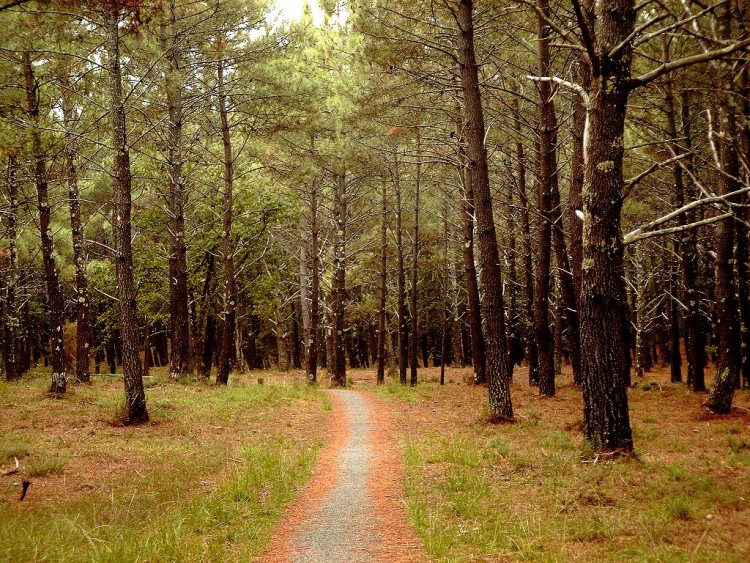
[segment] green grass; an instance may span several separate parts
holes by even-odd
[[[583,442],[579,431],[563,431],[561,422],[550,415],[550,408],[565,409],[565,403],[545,402],[519,408],[516,425],[481,424],[482,404],[476,404],[466,413],[467,398],[456,399],[452,408],[459,409],[461,424],[426,426],[408,433],[405,453],[407,514],[430,558],[436,561],[556,561],[560,560],[649,561],[742,561],[748,552],[748,542],[736,544],[734,526],[715,517],[749,513],[750,484],[742,472],[750,460],[748,428],[730,421],[716,433],[716,451],[705,443],[712,438],[716,421],[694,433],[695,421],[687,421],[688,432],[677,433],[653,414],[634,416],[637,444],[644,453],[639,459],[607,459],[595,455]],[[440,390],[423,390],[402,401],[440,405]],[[448,408],[441,412],[438,406],[437,418],[446,420],[455,413]],[[648,393],[643,400],[664,401],[658,394]],[[704,447],[709,454],[696,457],[694,453]],[[731,481],[726,481],[727,472],[734,468]],[[414,406],[407,406],[404,413],[413,412]]]
[[[0,561],[94,561],[111,562],[182,561],[246,561],[261,552],[285,505],[310,475],[323,442],[321,432],[311,437],[296,437],[285,432],[289,422],[303,405],[311,414],[330,408],[330,398],[314,386],[254,385],[237,382],[223,389],[194,382],[183,386],[162,377],[146,390],[151,422],[143,427],[120,428],[109,425],[120,400],[121,383],[97,381],[93,386],[74,386],[64,399],[51,400],[41,391],[46,379],[31,379],[5,390],[0,402],[12,395],[16,402],[27,405],[25,419],[34,423],[46,419],[63,430],[55,435],[39,432],[23,423],[0,451],[6,458],[21,457],[21,474],[33,482],[27,500],[20,504],[10,478],[0,481]],[[67,435],[71,428],[99,425],[81,440]],[[82,468],[112,468],[88,477],[77,472]],[[59,492],[49,500],[41,496],[52,487]]]
[[[66,460],[56,455],[44,455],[44,456],[30,460],[24,468],[23,474],[28,477],[43,477],[49,475],[56,475],[62,473],[66,463]]]

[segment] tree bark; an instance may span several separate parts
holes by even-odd
[[[462,253],[467,294],[467,312],[470,335],[472,363],[475,383],[482,384],[486,382],[486,359],[485,344],[482,326],[481,309],[479,291],[475,261],[474,242],[474,218],[475,212],[473,183],[468,167],[468,163],[464,143],[463,128],[459,122],[459,156],[461,183],[463,188],[462,207],[461,213],[462,219],[462,234],[463,238]]]
[[[67,385],[64,355],[64,305],[59,283],[58,273],[53,254],[53,239],[50,228],[51,218],[51,208],[49,200],[49,190],[45,155],[43,153],[41,134],[39,127],[40,112],[39,107],[39,85],[35,76],[29,51],[23,51],[23,66],[28,117],[31,125],[30,131],[32,156],[34,165],[33,174],[36,189],[42,253],[50,319],[50,343],[52,370],[51,393],[65,394]]]
[[[221,350],[216,380],[217,384],[227,385],[231,367],[235,342],[236,318],[236,286],[234,260],[234,246],[232,238],[233,208],[233,186],[234,164],[226,100],[227,96],[225,88],[223,50],[220,44],[219,59],[217,66],[217,91],[223,147],[224,163],[224,184],[222,226],[222,248],[224,272],[223,317],[223,326]]]
[[[410,313],[411,327],[411,338],[409,350],[410,376],[410,385],[413,386],[417,385],[418,379],[418,350],[419,327],[418,324],[419,315],[418,308],[418,267],[419,245],[419,216],[421,173],[421,146],[419,132],[417,130],[417,156],[415,182],[412,252],[411,287],[411,309]]]
[[[318,336],[320,320],[320,261],[318,209],[318,195],[319,185],[317,181],[313,181],[310,194],[310,233],[311,277],[309,314],[310,318],[306,338],[307,342],[306,361],[306,372],[309,383],[315,383],[317,379],[318,349]]]
[[[341,170],[335,174],[334,202],[333,207],[333,220],[336,231],[335,240],[332,291],[332,349],[333,353],[332,370],[333,378],[332,383],[336,386],[345,387],[347,382],[346,375],[346,342],[344,337],[345,323],[345,306],[346,278],[345,261],[347,216],[346,183],[345,171]]]
[[[16,292],[20,278],[18,267],[17,234],[18,204],[18,191],[19,183],[16,175],[18,166],[16,156],[12,153],[8,159],[7,187],[8,191],[8,211],[6,219],[8,244],[8,275],[5,281],[4,294],[4,306],[3,355],[6,381],[12,381],[20,378],[22,373],[21,359],[19,355],[18,329],[20,322]]]
[[[687,379],[693,391],[702,392],[706,390],[705,383],[704,369],[706,358],[705,354],[706,340],[700,308],[697,280],[699,261],[697,246],[697,229],[692,229],[684,233],[680,244],[681,258],[681,271],[684,293],[683,301],[687,308],[685,316],[685,345],[688,368]],[[684,149],[689,153],[685,164],[691,171],[693,162],[690,108],[690,95],[688,90],[683,90],[681,98],[681,125]],[[686,215],[685,220],[689,223],[696,221],[695,211],[691,210]],[[688,196],[692,197],[695,189],[689,184]]]
[[[513,413],[510,388],[513,367],[508,354],[502,288],[502,278],[496,232],[494,223],[492,195],[490,187],[486,147],[484,141],[485,130],[474,44],[473,0],[461,0],[457,6],[458,40],[458,51],[466,121],[464,129],[467,145],[468,167],[475,193],[475,206],[481,266],[481,274],[484,296],[482,310],[484,319],[487,359],[488,396],[491,416],[495,420],[513,420]]]
[[[539,363],[534,320],[534,275],[532,263],[532,248],[529,212],[529,204],[526,189],[526,160],[524,146],[521,137],[521,121],[517,98],[513,97],[514,118],[513,122],[516,135],[517,184],[520,202],[520,209],[521,227],[523,235],[523,243],[524,299],[524,338],[526,345],[526,357],[529,370],[529,385],[539,385]]]
[[[377,384],[384,384],[386,361],[387,314],[387,253],[388,249],[387,238],[387,219],[388,215],[387,186],[387,182],[383,181],[381,192],[381,230],[380,253],[379,294],[378,328],[377,339]]]
[[[551,246],[553,217],[552,202],[552,190],[557,191],[557,123],[551,83],[547,81],[537,83],[540,99],[539,144],[539,177],[537,196],[538,217],[534,280],[534,329],[538,351],[539,373],[539,395],[555,396],[554,348],[553,337],[550,327],[549,310],[551,279]],[[538,44],[539,76],[549,76],[550,72],[549,40],[551,29],[546,22],[549,17],[549,8],[547,0],[537,0],[539,12],[538,18],[539,38]]]
[[[112,146],[114,154],[112,175],[114,193],[112,222],[115,242],[115,259],[117,279],[117,296],[119,303],[119,322],[123,375],[126,399],[125,423],[140,423],[148,420],[139,353],[140,348],[136,312],[136,291],[133,274],[131,211],[131,189],[132,179],[127,141],[125,112],[122,95],[122,81],[120,63],[119,26],[120,18],[120,4],[111,3],[105,15],[107,58],[109,77],[110,116],[112,132]]]
[[[407,317],[406,296],[406,279],[404,259],[402,218],[402,199],[398,163],[398,155],[394,151],[394,164],[393,168],[394,188],[396,199],[396,235],[397,257],[397,279],[398,289],[397,304],[399,328],[398,335],[399,363],[399,380],[402,385],[406,385],[407,381],[406,374],[409,348],[408,341],[409,326]]]
[[[741,346],[742,340],[735,285],[734,264],[735,226],[734,217],[720,222],[716,228],[715,290],[718,343],[717,374],[705,405],[714,412],[727,413],[731,411],[734,391],[738,387],[742,361]],[[738,189],[739,165],[737,141],[737,118],[733,100],[734,94],[726,90],[718,92],[719,100],[719,116],[720,131],[718,147],[721,170],[719,185],[719,195],[726,195]],[[719,20],[721,38],[726,40],[731,38],[732,18],[732,3],[727,3]],[[718,77],[726,89],[732,84],[733,72],[730,64],[718,63],[720,70]],[[736,203],[736,197],[731,200]]]
[[[627,308],[624,284],[623,250],[620,217],[623,200],[623,182],[624,126],[628,95],[632,45],[625,41],[634,30],[636,13],[633,0],[602,0],[599,14],[598,63],[595,67],[588,93],[589,99],[585,170],[583,190],[583,248],[582,261],[583,283],[581,295],[581,348],[586,351],[582,358],[582,372],[584,403],[584,433],[594,450],[631,452],[633,447],[627,395],[628,373],[626,324]],[[608,54],[624,42],[624,46],[612,58]]]
[[[171,353],[170,364],[170,377],[175,380],[190,372],[190,345],[188,301],[187,248],[185,238],[185,179],[183,173],[183,111],[182,90],[184,85],[180,77],[182,69],[182,61],[179,43],[175,2],[171,0],[166,9],[165,27],[164,42],[167,49],[167,69],[165,73],[165,89],[167,101],[169,121],[169,136],[167,152],[167,164],[169,172],[169,231],[171,247],[169,256]]]
[[[78,173],[75,160],[77,155],[77,144],[72,131],[75,120],[69,104],[69,93],[70,85],[66,77],[62,82],[62,104],[63,120],[65,131],[65,155],[68,190],[68,199],[73,247],[73,256],[75,267],[75,280],[76,292],[75,297],[77,317],[76,338],[76,378],[79,382],[90,383],[89,353],[91,332],[89,316],[90,310],[90,302],[87,279],[87,262],[83,229],[81,217],[81,202],[78,184]]]
[[[575,96],[572,131],[571,175],[568,204],[571,214],[568,235],[568,247],[570,251],[576,310],[575,320],[578,341],[575,348],[572,352],[573,357],[578,356],[579,367],[578,371],[574,370],[574,384],[582,385],[582,378],[580,365],[581,359],[580,334],[580,297],[583,283],[582,262],[582,248],[583,222],[575,213],[583,209],[582,193],[584,181],[585,165],[584,156],[585,152],[584,137],[587,114],[586,106],[581,96]],[[578,82],[586,89],[590,89],[590,69],[580,54],[578,60]],[[571,348],[573,343],[571,338]]]

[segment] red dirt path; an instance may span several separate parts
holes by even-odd
[[[359,394],[366,402],[370,429],[368,433],[371,455],[367,473],[369,504],[374,507],[374,513],[366,515],[363,522],[348,522],[348,526],[367,528],[375,525],[378,540],[373,542],[371,534],[361,534],[363,543],[357,546],[357,552],[366,556],[357,557],[356,561],[420,562],[425,560],[420,541],[407,522],[403,494],[404,471],[399,450],[394,438],[392,415],[389,407],[367,392],[347,391]],[[319,525],[324,525],[317,510],[336,487],[341,475],[340,455],[351,435],[345,408],[341,398],[332,392],[333,411],[328,430],[329,442],[322,451],[313,476],[287,510],[279,523],[265,552],[258,560],[264,563],[293,562],[301,556],[298,547],[303,530]]]

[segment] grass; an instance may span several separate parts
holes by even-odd
[[[5,386],[0,395],[0,409],[13,405],[18,417],[0,417],[0,435],[4,436],[0,462],[6,468],[15,456],[22,466],[18,474],[0,478],[0,561],[246,561],[261,552],[284,507],[311,473],[323,441],[326,413],[331,407],[329,397],[315,386],[283,384],[265,373],[266,385],[256,385],[250,377],[235,377],[225,389],[196,383],[177,384],[168,380],[167,374],[154,369],[146,394],[151,421],[139,427],[119,427],[112,424],[122,391],[122,382],[112,378],[97,379],[92,386],[74,386],[62,400],[46,396],[47,376],[26,377],[22,382]],[[32,481],[26,500],[17,502],[22,477]]]
[[[405,491],[409,519],[422,539],[429,558],[438,561],[570,560],[575,561],[745,561],[750,556],[750,418],[746,415],[750,394],[738,391],[735,404],[742,407],[730,416],[702,419],[701,396],[691,393],[683,386],[669,384],[669,371],[650,373],[647,394],[639,386],[629,392],[637,458],[608,460],[595,457],[581,437],[581,391],[568,383],[560,387],[556,399],[541,399],[523,383],[512,385],[517,424],[487,425],[486,389],[454,384],[442,386],[425,383],[414,389],[389,390],[388,383],[377,393],[389,397],[400,418],[396,425],[403,430],[407,479]],[[453,380],[462,381],[461,373],[453,371]],[[515,381],[526,381],[522,373]]]

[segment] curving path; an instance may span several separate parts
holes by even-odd
[[[403,469],[393,438],[390,414],[384,405],[369,394],[346,390],[330,391],[333,401],[333,412],[329,430],[330,441],[322,452],[314,475],[287,511],[260,561],[268,563],[277,562],[311,563],[316,562],[423,561],[420,543],[407,523],[402,498]]]

